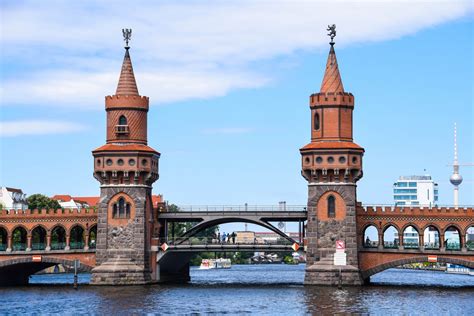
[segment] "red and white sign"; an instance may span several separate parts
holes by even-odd
[[[295,252],[298,251],[298,250],[300,247],[298,243],[294,243],[292,246],[292,248]]]
[[[430,255],[432,256],[428,256],[428,262],[437,262],[437,256],[436,256]]]
[[[168,243],[163,243],[160,248],[164,251],[165,251],[170,247],[166,244]]]
[[[337,240],[336,243],[336,249],[339,250],[345,250],[345,242],[342,240]]]
[[[42,261],[42,257],[39,255],[33,255],[32,257],[32,261],[35,262],[40,262]]]

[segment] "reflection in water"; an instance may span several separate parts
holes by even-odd
[[[246,266],[234,265],[230,270],[191,270],[192,283],[185,285],[163,285],[116,287],[104,287],[81,285],[77,291],[70,285],[38,285],[14,288],[0,288],[0,314],[41,313],[75,313],[112,314],[175,313],[179,314],[198,313],[252,313],[263,315],[288,314],[292,315],[305,314],[362,313],[377,314],[410,314],[422,312],[428,314],[474,314],[474,277],[447,274],[438,272],[412,271],[392,269],[376,275],[371,279],[379,284],[365,287],[346,287],[342,289],[326,287],[303,287],[304,265],[295,266],[281,265],[262,265]],[[32,282],[52,283],[72,282],[72,275],[33,276]],[[405,286],[379,285],[383,283],[402,284],[415,283],[419,286]],[[80,281],[85,282],[89,280],[89,275],[81,275]],[[420,286],[424,284],[437,284],[438,287]],[[452,287],[453,283],[464,287]]]

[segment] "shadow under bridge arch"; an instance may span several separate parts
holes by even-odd
[[[34,261],[33,256],[26,256],[24,257],[19,257],[5,260],[0,262],[0,286],[13,285],[24,285],[28,284],[29,276],[47,268],[60,264],[69,267],[74,267],[74,260],[48,256],[42,256],[41,261]],[[94,267],[82,261],[84,260],[79,259],[78,272],[90,272]]]

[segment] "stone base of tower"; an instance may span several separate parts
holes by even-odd
[[[339,286],[359,286],[364,284],[360,271],[357,267],[351,265],[339,266],[334,266],[332,257],[326,257],[312,265],[306,266],[304,284],[307,285]]]
[[[150,271],[141,266],[137,265],[129,258],[118,258],[106,261],[99,266],[93,269],[90,284],[95,285],[140,285],[152,283]]]

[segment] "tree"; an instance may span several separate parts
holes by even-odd
[[[33,194],[28,197],[27,200],[29,208],[30,209],[60,209],[61,207],[58,201],[41,194]]]
[[[3,205],[4,204],[0,202],[0,210],[2,210],[6,207]]]

